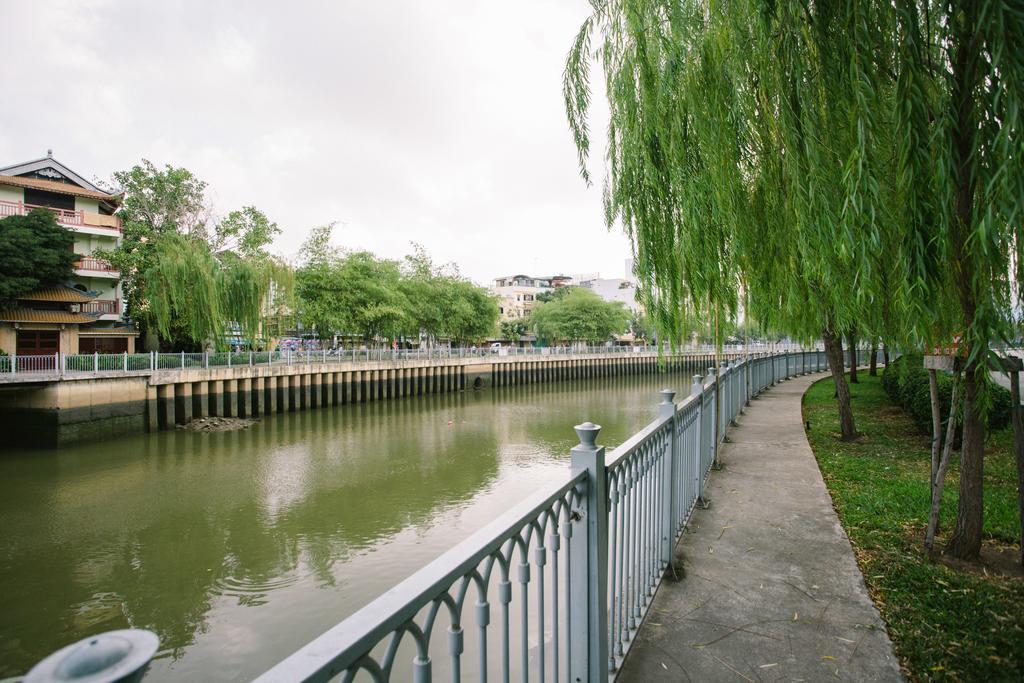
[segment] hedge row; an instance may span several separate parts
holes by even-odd
[[[928,372],[923,366],[923,358],[919,353],[900,356],[887,367],[882,376],[882,385],[889,397],[911,415],[918,427],[929,435],[932,431],[931,405]],[[993,383],[989,395],[989,404],[987,414],[988,430],[1004,429],[1010,422],[1012,403],[1009,391]],[[938,375],[938,394],[944,422],[949,413],[953,376],[941,371]],[[963,385],[958,389],[958,403],[956,411],[958,443],[961,434],[963,402]]]

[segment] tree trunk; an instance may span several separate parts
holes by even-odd
[[[870,352],[869,371],[869,376],[877,376],[877,366],[878,344],[877,338],[872,342],[872,347]]]
[[[832,330],[826,328],[823,332],[823,341],[831,372],[835,383],[838,406],[842,440],[849,441],[857,437],[851,403],[849,388],[843,370],[843,352],[841,340]]]
[[[890,362],[889,351],[887,345],[883,347],[883,358],[884,366],[887,368]]]
[[[950,228],[951,264],[961,315],[964,346],[969,359],[964,370],[963,434],[962,441],[958,514],[955,528],[945,552],[960,559],[975,559],[979,556],[983,526],[983,464],[985,429],[979,409],[985,386],[980,381],[987,370],[986,355],[990,338],[975,327],[980,300],[977,267],[969,246],[974,225],[974,207],[977,183],[975,136],[977,127],[977,116],[974,91],[979,81],[978,3],[965,3],[953,21],[953,48],[951,107],[955,108],[955,121],[950,138],[951,169],[954,175],[952,217]]]
[[[1020,555],[1020,562],[1024,566],[1024,413],[1022,409],[1019,383],[1020,373],[1015,371],[1010,374],[1012,409],[1012,422],[1014,434],[1014,443],[1018,473],[1019,515],[1022,533]]]
[[[847,337],[850,370],[849,368],[849,379],[850,383],[859,383],[857,376],[857,360],[856,337],[855,332],[849,331]]]
[[[983,524],[983,464],[985,425],[978,410],[981,390],[977,377],[979,360],[975,360],[968,363],[965,369],[963,415],[963,432],[961,456],[958,514],[955,529],[945,552],[960,559],[977,559],[980,553]]]
[[[935,430],[935,442],[933,446],[933,471],[931,486],[931,506],[925,540],[925,547],[931,551],[934,543],[934,538],[939,529],[939,516],[946,473],[949,464],[955,427],[955,421],[958,387],[958,378],[955,377],[951,393],[951,405],[946,430],[945,440],[940,459],[938,452],[938,445],[941,435],[941,420],[940,407],[938,402],[937,381],[932,384],[935,379],[935,370],[930,370],[930,385],[934,386],[932,409],[933,413],[933,426]]]
[[[941,405],[939,400],[938,391],[937,371],[934,369],[928,369],[929,383],[929,390],[932,420],[931,466],[930,473],[930,487],[934,487],[936,473],[938,469],[940,448],[941,448]]]

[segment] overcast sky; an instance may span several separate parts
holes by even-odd
[[[310,227],[336,221],[336,242],[396,259],[409,251],[409,241],[421,241],[437,261],[457,261],[463,273],[483,284],[500,275],[599,272],[606,277],[623,277],[629,240],[603,226],[599,182],[587,189],[578,175],[574,148],[565,122],[561,85],[564,57],[588,9],[587,0],[442,0],[245,2],[94,0],[0,1],[6,27],[0,49],[5,69],[5,106],[0,107],[0,166],[37,158],[53,147],[55,157],[87,177],[105,179],[142,159],[189,168],[209,184],[208,196],[218,214],[249,204],[259,207],[284,230],[274,250],[294,255]],[[592,129],[604,136],[604,102]]]

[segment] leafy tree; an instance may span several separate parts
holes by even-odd
[[[248,259],[259,259],[267,257],[266,248],[281,231],[277,224],[272,222],[260,211],[254,207],[248,206],[239,211],[232,211],[216,226],[211,244],[215,251],[230,251]]]
[[[366,339],[385,338],[389,339],[396,338],[406,327],[408,317],[409,303],[399,286],[400,272],[397,262],[379,258],[368,252],[360,251],[346,254],[338,264],[335,277],[338,285],[336,305],[343,310],[348,329],[360,333]]]
[[[280,284],[286,292],[290,283],[289,269],[265,250],[280,229],[253,206],[229,213],[223,221],[215,222],[204,198],[206,184],[186,169],[168,165],[160,169],[146,159],[131,169],[113,174],[115,182],[122,187],[125,197],[118,214],[123,222],[122,243],[113,251],[96,253],[120,270],[128,314],[148,337],[159,336],[166,346],[176,349],[193,349],[212,343],[222,347],[226,323],[237,323],[249,340],[258,337],[272,283]]]
[[[23,216],[10,216],[0,220],[0,262],[3,266],[0,270],[0,305],[12,305],[17,297],[40,287],[65,282],[72,276],[77,258],[73,252],[74,238],[72,232],[58,224],[53,212],[43,209],[36,209]]]
[[[632,312],[630,316],[629,325],[629,331],[633,334],[635,339],[646,339],[651,332],[651,325],[648,318],[644,313],[638,312]]]
[[[499,313],[495,299],[485,290],[466,280],[452,279],[446,283],[446,316],[444,328],[448,337],[462,344],[478,341],[494,334]]]
[[[527,332],[527,321],[524,319],[511,319],[502,321],[499,323],[499,331],[502,338],[508,340],[518,340]]]
[[[536,333],[539,338],[549,342],[566,340],[600,343],[608,340],[614,335],[625,331],[629,322],[629,312],[621,302],[606,302],[590,290],[577,287],[563,288],[555,300],[537,305],[531,312],[528,324]]]
[[[366,251],[346,252],[330,244],[332,225],[313,230],[301,251],[302,265],[296,273],[296,292],[303,318],[317,330],[321,337],[342,333],[359,334],[368,339],[393,339],[401,335],[412,337],[445,338],[463,342],[474,341],[492,334],[498,315],[497,306],[486,291],[461,278],[453,265],[436,266],[420,245],[414,245],[414,252],[399,263],[377,257]]]
[[[948,550],[959,557],[975,557],[980,549],[983,424],[989,343],[1010,333],[1009,299],[1022,280],[1024,161],[1020,143],[1024,66],[1018,43],[1024,32],[1024,13],[999,0],[934,3],[927,0],[858,0],[837,4],[733,0],[709,4],[695,0],[639,0],[628,3],[594,3],[594,13],[581,28],[567,62],[565,85],[567,109],[585,178],[589,139],[587,119],[592,36],[597,34],[611,116],[605,197],[608,222],[621,221],[634,243],[647,309],[663,332],[677,335],[689,313],[717,320],[732,318],[742,291],[749,311],[768,328],[804,339],[823,337],[836,380],[842,436],[856,436],[842,364],[841,338],[851,332],[907,344],[963,338],[967,354],[959,520]]]
[[[397,337],[407,324],[408,302],[399,287],[400,273],[397,262],[380,259],[366,251],[346,253],[330,244],[333,224],[314,229],[302,248],[301,255],[303,262],[296,274],[296,292],[300,305],[302,318],[316,329],[321,338],[328,338],[334,334],[357,333],[368,339]]]

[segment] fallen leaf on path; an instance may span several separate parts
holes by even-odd
[[[824,661],[828,660],[829,661],[833,661],[836,659],[832,656],[826,655],[827,656],[823,656],[820,658]]]
[[[764,664],[759,666],[759,668],[764,669],[770,668],[774,667],[778,665],[778,663],[770,663],[768,664]]]

